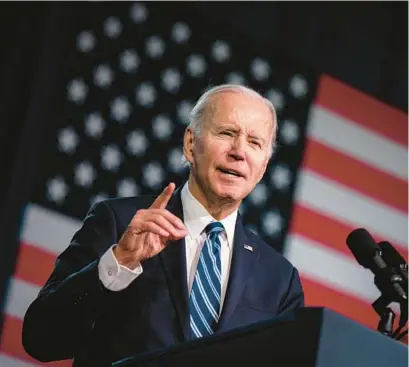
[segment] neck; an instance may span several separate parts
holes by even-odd
[[[193,197],[201,203],[203,207],[207,210],[212,217],[219,221],[225,218],[239,208],[240,202],[234,202],[214,196],[215,197],[207,197],[203,192],[203,191],[191,175],[189,177],[188,184],[189,190]]]

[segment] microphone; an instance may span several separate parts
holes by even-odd
[[[388,266],[397,269],[404,279],[407,284],[408,278],[408,266],[405,260],[401,255],[388,241],[383,241],[378,244],[382,251],[383,257]]]
[[[407,302],[407,291],[402,285],[404,281],[402,276],[384,260],[382,249],[377,244],[373,238],[366,229],[358,228],[349,234],[346,241],[349,248],[360,265],[372,271],[375,276],[375,284],[381,292],[381,297],[372,304],[379,315],[383,314],[385,308],[392,302]],[[390,248],[386,251],[390,254]],[[394,261],[397,259],[394,256]]]

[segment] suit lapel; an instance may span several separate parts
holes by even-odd
[[[188,294],[186,262],[185,239],[180,239],[182,240],[170,242],[166,248],[159,255],[164,268],[168,286],[171,294],[172,300],[176,308],[179,320],[185,339],[188,339],[189,334],[188,325]],[[183,220],[183,212],[180,194],[181,188],[177,188],[167,207],[168,210]]]
[[[240,216],[238,215],[236,223],[232,257],[228,284],[223,307],[219,323],[219,329],[223,330],[229,319],[236,307],[239,301],[246,284],[247,280],[251,275],[257,259],[258,255],[257,247],[255,243],[246,243],[248,242]]]

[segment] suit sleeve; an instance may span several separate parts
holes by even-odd
[[[292,311],[298,308],[305,306],[304,294],[301,283],[298,271],[294,266],[293,269],[288,288],[288,290],[282,299],[280,305],[278,314],[283,314],[288,311]]]
[[[41,361],[49,361],[73,358],[76,351],[91,333],[96,320],[108,302],[103,302],[109,292],[101,284],[98,274],[98,262],[103,253],[117,241],[117,232],[115,218],[108,204],[102,202],[90,209],[81,227],[74,235],[68,247],[57,259],[54,270],[48,280],[26,312],[23,323],[22,340],[25,350],[34,358]]]

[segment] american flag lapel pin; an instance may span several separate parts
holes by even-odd
[[[245,244],[244,247],[245,249],[251,252],[253,252],[253,247],[249,245]]]

